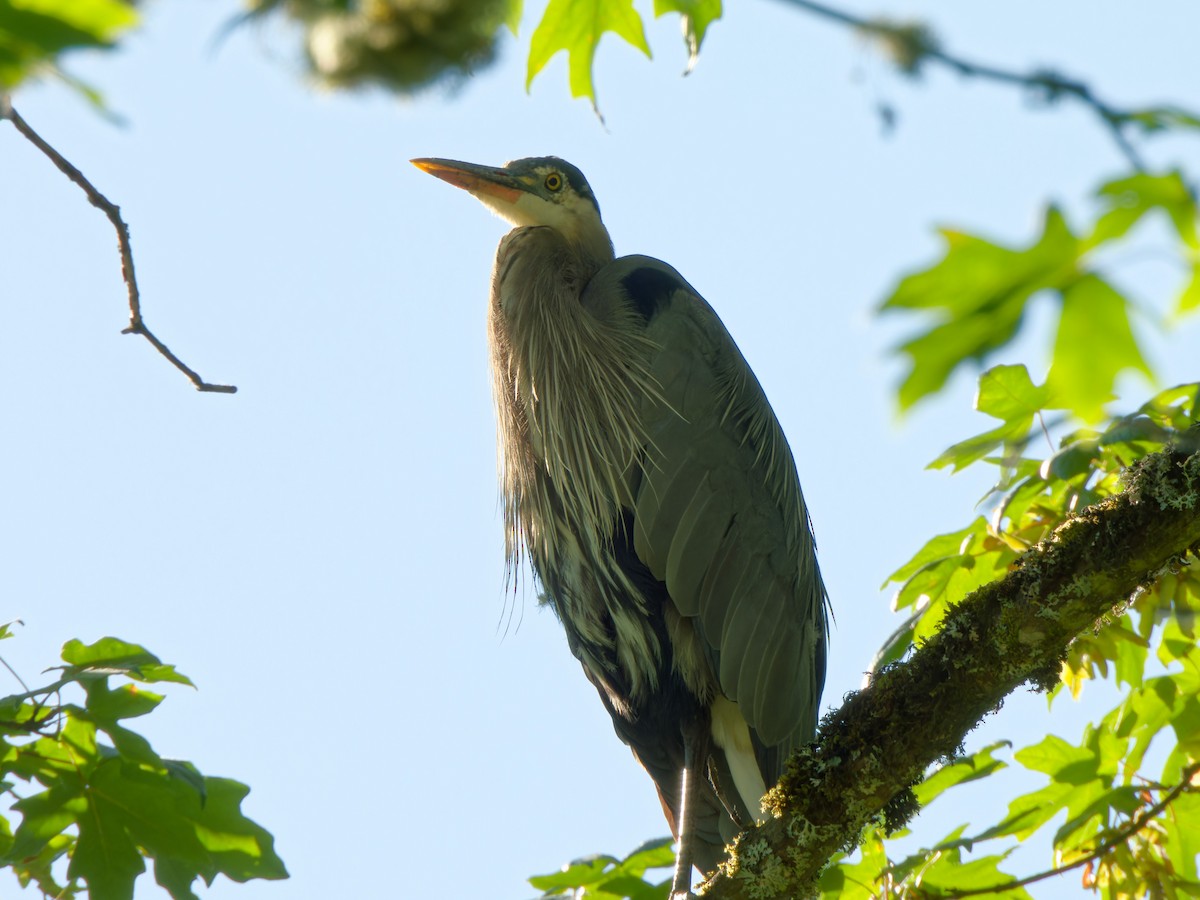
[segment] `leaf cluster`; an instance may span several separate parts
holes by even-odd
[[[301,25],[304,35],[304,54],[311,74],[321,85],[335,88],[382,87],[405,95],[447,79],[455,82],[490,65],[496,57],[496,45],[504,26],[515,34],[524,8],[521,0],[247,0],[250,20],[278,13]],[[550,0],[530,38],[526,83],[527,89],[552,58],[564,50],[568,56],[568,81],[572,96],[589,98],[595,107],[594,59],[602,37],[610,32],[650,57],[642,17],[631,0]],[[722,13],[722,0],[654,0],[654,15],[679,14],[691,70],[709,27]]]
[[[983,513],[962,529],[932,538],[885,582],[896,584],[893,607],[909,616],[876,657],[876,669],[894,662],[938,633],[949,612],[970,593],[1019,564],[1019,557],[1085,508],[1122,491],[1129,471],[1152,452],[1171,447],[1194,451],[1200,444],[1200,382],[1161,390],[1129,414],[1105,415],[1116,377],[1129,368],[1151,374],[1129,324],[1130,301],[1103,275],[1097,249],[1124,236],[1150,211],[1166,214],[1187,276],[1172,305],[1176,317],[1198,306],[1197,207],[1178,172],[1160,176],[1138,174],[1106,184],[1099,191],[1103,210],[1083,238],[1072,233],[1057,209],[1048,211],[1041,236],[1025,248],[1009,248],[960,232],[945,232],[949,249],[939,264],[903,279],[884,307],[934,318],[927,329],[900,347],[912,364],[898,395],[902,408],[939,389],[955,368],[993,353],[1011,340],[1031,297],[1046,292],[1060,303],[1053,361],[1045,383],[1035,383],[1024,365],[997,365],[980,376],[975,408],[1000,424],[950,447],[931,462],[931,468],[995,467],[998,479],[980,503]],[[1077,699],[1088,679],[1111,678],[1125,689],[1124,699],[1071,743],[1053,734],[1012,754],[1014,761],[1045,778],[1042,787],[1013,799],[1002,821],[970,835],[966,823],[927,847],[895,858],[881,826],[869,828],[856,857],[842,856],[824,874],[820,887],[827,897],[1030,897],[1027,886],[1064,871],[1079,870],[1080,884],[1106,898],[1197,896],[1200,819],[1200,655],[1194,630],[1200,605],[1200,565],[1191,557],[1177,559],[1066,650],[1059,671],[1044,674],[1051,704],[1064,693]],[[934,771],[915,791],[921,805],[929,805],[951,787],[994,775],[1007,767],[994,744]],[[1053,867],[1020,879],[1001,868],[1018,844],[1053,824]],[[1163,505],[1194,504],[1196,498],[1155,497]],[[1163,759],[1150,771],[1148,759]]]
[[[310,76],[323,87],[341,89],[378,87],[406,95],[446,81],[455,83],[490,66],[495,61],[498,36],[504,24],[514,25],[521,12],[519,0],[248,0],[247,20],[262,19],[270,15],[283,16],[301,28],[304,57]]]
[[[647,871],[672,867],[675,859],[670,838],[661,838],[646,842],[621,859],[608,855],[597,855],[574,861],[565,866],[558,872],[530,877],[529,883],[535,888],[544,892],[541,896],[544,900],[584,896],[598,900],[668,900],[671,878],[652,882],[646,875]]]
[[[1057,303],[1057,326],[1047,387],[1053,399],[1049,408],[1070,409],[1086,421],[1099,421],[1118,375],[1128,370],[1151,374],[1130,322],[1131,303],[1106,274],[1113,258],[1105,252],[1151,212],[1166,215],[1180,243],[1187,276],[1174,302],[1175,315],[1187,314],[1200,306],[1200,265],[1196,199],[1179,171],[1160,174],[1138,173],[1103,184],[1096,193],[1102,211],[1089,228],[1076,233],[1056,206],[1046,209],[1040,234],[1027,245],[1012,247],[955,229],[941,229],[947,251],[936,265],[903,278],[882,305],[882,311],[919,314],[925,325],[898,348],[909,360],[909,370],[898,390],[902,410],[939,391],[953,372],[968,363],[987,361],[1014,339],[1031,302],[1041,296]]]
[[[1147,680],[1095,724],[1086,727],[1077,745],[1052,734],[1012,755],[1025,769],[1045,775],[1044,786],[1012,800],[1002,821],[973,835],[962,824],[935,844],[893,860],[888,853],[888,840],[880,827],[869,828],[855,861],[845,856],[834,860],[821,879],[822,896],[832,898],[918,897],[922,898],[975,896],[1029,898],[1027,886],[1070,870],[1080,870],[1080,884],[1107,898],[1159,897],[1182,898],[1197,896],[1200,822],[1200,711],[1196,693],[1200,686],[1200,655],[1193,634],[1183,632],[1177,619],[1166,629],[1159,650],[1160,659],[1181,664],[1178,671]],[[921,805],[928,806],[950,788],[993,775],[1008,765],[996,755],[1008,742],[1000,742],[943,766],[915,790]],[[1044,872],[1018,879],[1000,868],[1019,842],[1058,820],[1063,821],[1053,833],[1054,866]],[[1159,779],[1142,772],[1148,748],[1155,739],[1169,746]],[[963,854],[993,848],[997,850],[966,860]]]
[[[300,30],[303,56],[310,78],[323,87],[337,89],[382,88],[405,96],[442,83],[456,84],[490,66],[497,57],[497,45],[504,28],[516,34],[523,10],[523,0],[245,0],[246,12],[230,22],[231,26],[281,18]],[[78,49],[108,49],[139,22],[133,0],[0,0],[0,95],[41,71],[59,75],[103,110],[100,93],[64,74],[57,64],[63,52]],[[611,32],[650,57],[642,16],[630,0],[550,0],[531,36],[526,87],[561,50],[568,54],[568,80],[572,95],[596,101],[593,66],[601,38]],[[710,25],[722,16],[722,0],[654,0],[653,15],[679,14],[691,71]]]
[[[27,79],[46,74],[57,76],[68,82],[97,106],[101,105],[100,96],[94,89],[67,76],[59,67],[59,58],[66,53],[82,49],[109,50],[115,46],[117,40],[137,24],[138,16],[131,0],[0,0],[0,98]]]
[[[235,881],[286,878],[286,869],[274,850],[272,835],[241,813],[241,803],[250,790],[238,781],[203,775],[192,763],[160,757],[147,740],[123,723],[153,711],[164,698],[143,686],[158,683],[192,684],[186,677],[138,645],[106,637],[88,646],[74,639],[64,646],[56,680],[43,687],[0,699],[0,783],[13,799],[9,811],[21,817],[14,831],[9,816],[0,815],[0,865],[10,867],[24,887],[33,883],[47,896],[71,898],[85,893],[94,900],[129,900],[148,859],[153,862],[155,880],[176,900],[197,900],[191,887],[198,878],[210,885],[219,873]]]
[[[573,97],[588,97],[596,109],[596,95],[593,74],[594,60],[600,41],[606,33],[613,33],[649,57],[651,53],[645,36],[643,19],[631,0],[551,0],[532,36],[528,60],[526,86],[530,87],[535,77],[558,52],[567,51],[568,57],[569,84]],[[688,55],[688,72],[694,67],[708,28],[723,15],[722,0],[654,0],[654,16],[659,17],[672,13],[680,15]]]

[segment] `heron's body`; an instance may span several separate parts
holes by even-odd
[[[567,634],[569,645],[613,718],[615,729],[654,779],[673,831],[680,832],[681,772],[690,761],[699,770],[690,815],[694,861],[707,872],[722,858],[725,842],[760,815],[759,798],[777,780],[787,753],[813,737],[825,664],[825,596],[803,497],[788,444],[759,384],[715,313],[673,268],[645,256],[614,257],[589,188],[577,170],[558,159],[521,160],[497,171],[434,160],[418,162],[424,169],[466,188],[519,226],[500,241],[488,314],[510,566],[526,554]],[[504,173],[481,185],[471,180],[480,173]]]

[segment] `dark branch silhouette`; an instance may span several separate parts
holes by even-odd
[[[1034,92],[1047,101],[1070,98],[1086,106],[1099,118],[1130,165],[1140,172],[1146,170],[1142,158],[1129,139],[1128,129],[1158,130],[1172,123],[1184,123],[1197,128],[1196,116],[1181,109],[1169,108],[1134,109],[1117,107],[1101,99],[1087,83],[1048,69],[1020,72],[973,62],[943,50],[932,31],[920,23],[902,23],[880,18],[864,18],[809,0],[782,0],[789,4],[819,17],[845,25],[883,42],[896,65],[906,74],[917,75],[925,62],[936,63],[961,75],[1020,87]]]
[[[189,379],[200,392],[236,393],[237,386],[209,383],[183,362],[146,326],[141,313],[139,290],[137,286],[128,227],[120,215],[119,208],[98,191],[82,173],[30,127],[12,106],[9,96],[0,93],[0,119],[8,119],[20,133],[52,161],[68,178],[82,189],[91,203],[105,213],[117,232],[123,277],[128,289],[131,322],[121,333],[142,335],[163,356]]]

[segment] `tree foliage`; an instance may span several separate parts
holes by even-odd
[[[478,72],[495,60],[497,39],[506,27],[516,33],[524,4],[519,0],[271,0],[248,0],[251,19],[278,12],[299,24],[304,32],[303,51],[310,73],[323,85],[340,88],[378,87],[408,94],[448,79],[454,81]],[[610,33],[650,57],[642,15],[631,0],[551,0],[530,36],[526,85],[527,89],[549,61],[561,51],[568,55],[568,83],[573,97],[587,98],[596,107],[594,61],[601,40]],[[722,16],[722,0],[654,0],[654,16],[679,15],[691,68],[710,25]]]
[[[21,816],[15,831],[9,818],[0,815],[0,864],[11,868],[22,885],[35,884],[47,897],[72,898],[85,893],[94,900],[129,900],[148,859],[153,862],[155,880],[176,900],[196,900],[192,887],[198,879],[210,885],[219,873],[235,881],[286,878],[286,869],[274,850],[271,834],[242,814],[240,806],[250,789],[234,780],[203,775],[191,762],[162,758],[145,739],[124,723],[153,711],[164,698],[142,686],[159,683],[192,685],[189,679],[138,645],[106,637],[88,646],[74,639],[65,644],[55,680],[45,686],[0,699],[0,784],[15,799],[10,808]],[[12,636],[8,626],[2,627],[0,639]]]
[[[981,374],[975,407],[1001,424],[951,446],[929,465],[957,470],[972,465],[994,466],[997,481],[980,505],[988,512],[962,529],[932,539],[888,579],[898,586],[893,606],[911,617],[878,656],[886,666],[939,633],[950,611],[977,589],[1003,575],[1060,527],[1100,501],[1121,493],[1128,468],[1166,448],[1200,449],[1200,383],[1183,384],[1157,392],[1131,412],[1108,413],[1118,375],[1130,370],[1153,377],[1130,322],[1131,301],[1106,274],[1112,250],[1151,212],[1169,223],[1182,276],[1174,296],[1161,303],[1177,318],[1195,310],[1198,214],[1194,192],[1178,171],[1155,175],[1138,171],[1099,187],[1100,213],[1090,225],[1074,233],[1058,210],[1049,208],[1040,237],[1016,250],[962,232],[946,230],[947,255],[932,267],[904,278],[881,308],[922,317],[923,330],[900,346],[911,366],[897,393],[902,408],[937,392],[952,371],[969,362],[992,358],[1016,335],[1027,303],[1038,294],[1057,302],[1057,325],[1048,377],[1037,385],[1024,365],[998,365]],[[825,896],[1024,897],[1040,875],[1017,878],[1000,868],[1018,842],[1065,819],[1053,832],[1054,862],[1047,873],[1080,868],[1082,884],[1108,898],[1195,896],[1200,806],[1200,657],[1195,638],[1196,614],[1200,609],[1200,566],[1185,554],[1170,559],[1152,579],[1065,647],[1058,677],[1048,684],[1050,703],[1079,695],[1087,679],[1110,678],[1126,690],[1124,699],[1071,743],[1053,735],[1011,754],[1018,764],[1045,777],[1044,786],[1011,800],[1005,819],[969,834],[967,824],[899,860],[891,858],[882,826],[868,828],[859,858],[843,857],[826,871],[820,883]],[[923,807],[952,786],[1002,770],[995,744],[934,771],[915,793]],[[1179,497],[1170,502],[1188,504],[1196,517],[1196,498]],[[1147,762],[1151,744],[1159,751],[1153,769]],[[964,861],[963,851],[988,854]]]
[[[530,877],[530,884],[549,898],[584,896],[598,900],[667,900],[672,878],[662,876],[661,870],[673,868],[675,858],[669,837],[649,841],[632,851],[622,859],[607,855],[600,854],[573,861],[556,872]],[[646,872],[660,870],[654,881],[647,878]]]
[[[28,78],[40,75],[52,75],[64,79],[98,107],[102,106],[99,92],[69,77],[59,65],[60,57],[71,50],[108,50],[116,46],[117,40],[137,24],[138,16],[132,4],[123,0],[0,0],[0,97],[10,91]]]
[[[280,13],[299,25],[303,33],[303,56],[310,75],[320,84],[333,88],[380,87],[409,94],[442,81],[456,81],[487,68],[495,59],[498,34],[506,22],[513,26],[515,16],[519,16],[520,4],[514,0],[294,0],[248,0],[249,21]]]

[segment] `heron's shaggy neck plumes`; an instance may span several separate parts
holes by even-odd
[[[649,343],[633,320],[601,321],[579,303],[596,262],[579,253],[570,238],[547,226],[516,229],[503,239],[498,250],[489,320],[508,561],[512,573],[527,551],[563,619],[579,629],[587,645],[607,647],[630,679],[634,697],[656,687],[662,651],[643,625],[646,612],[617,602],[616,597],[641,597],[612,559],[611,542],[623,506],[632,506],[631,483],[648,440],[641,423],[640,402],[659,393],[647,367],[636,362],[648,358]],[[595,673],[607,668],[602,660],[584,660]]]

